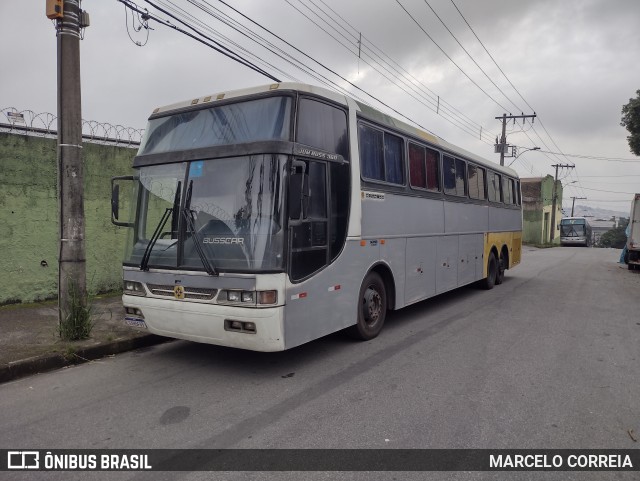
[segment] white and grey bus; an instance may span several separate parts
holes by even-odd
[[[154,110],[134,162],[133,191],[129,220],[119,215],[122,178],[112,180],[112,222],[130,227],[123,271],[126,322],[163,336],[260,351],[282,351],[345,328],[357,338],[368,340],[380,334],[388,310],[394,310],[479,280],[487,289],[502,282],[505,270],[521,262],[522,217],[520,187],[516,172],[485,160],[352,99],[318,87],[293,82],[209,95]]]
[[[582,246],[589,247],[592,242],[592,228],[588,221],[585,217],[567,217],[560,220],[560,242],[562,246]]]

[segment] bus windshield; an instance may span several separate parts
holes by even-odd
[[[584,224],[567,225],[561,224],[561,236],[565,237],[580,236],[585,236],[585,228]]]
[[[181,151],[199,148],[268,140],[290,140],[291,128],[292,97],[279,96],[227,104],[199,110],[179,113],[150,120],[137,155],[155,154],[173,151]]]
[[[141,167],[139,174],[136,223],[130,234],[125,262],[130,265],[176,269],[207,270],[207,264],[221,271],[278,271],[283,269],[283,190],[282,183],[287,156],[271,154],[256,155]]]

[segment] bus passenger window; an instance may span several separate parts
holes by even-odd
[[[391,183],[400,184],[404,183],[403,153],[404,147],[402,138],[385,133],[384,137],[385,153],[386,181]]]
[[[403,159],[404,143],[402,138],[365,125],[362,123],[359,124],[359,138],[362,178],[398,184],[404,184],[404,175]]]
[[[425,149],[422,147],[412,143],[409,143],[409,161],[410,181],[411,187],[423,188],[427,188],[425,166]]]
[[[444,156],[443,163],[444,185],[445,194],[446,193],[450,195],[463,196],[465,195],[465,184],[466,170],[464,161],[447,156]]]
[[[370,127],[361,123],[359,126],[359,133],[360,151],[362,174],[363,178],[378,180],[384,180],[384,160],[383,137],[383,132],[379,130]]]
[[[468,170],[469,198],[476,199],[482,200],[486,199],[485,190],[485,171],[483,168],[470,164],[469,163]]]
[[[503,177],[503,200],[505,204],[512,204],[513,202],[513,189],[512,185],[511,180],[505,177],[504,179]]]
[[[439,154],[436,150],[426,149],[426,166],[427,182],[426,189],[438,191],[440,190],[439,175]]]
[[[437,191],[439,190],[439,152],[409,142],[409,162],[410,182],[412,187]]]
[[[493,172],[489,172],[488,191],[488,195],[489,201],[494,202],[502,202],[501,189],[501,175]]]

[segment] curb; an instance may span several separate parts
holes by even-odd
[[[107,356],[172,341],[173,339],[152,334],[148,334],[138,337],[118,340],[86,348],[78,349],[70,359],[59,353],[43,355],[23,360],[14,361],[0,367],[0,383],[4,383],[34,374],[46,372],[72,365],[81,364]]]

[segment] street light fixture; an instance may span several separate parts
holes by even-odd
[[[513,161],[508,165],[509,167],[516,161],[519,156],[528,151],[531,151],[540,150],[540,147],[532,147],[534,148],[529,148],[522,151],[515,156]]]

